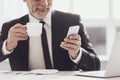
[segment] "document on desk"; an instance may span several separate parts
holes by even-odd
[[[36,70],[32,70],[30,71],[34,74],[39,74],[37,75],[41,74],[46,75],[50,74],[54,74],[58,72],[58,70],[56,69],[34,69]]]
[[[26,71],[0,71],[0,75],[6,74],[15,75],[49,75],[54,74],[58,72],[58,70],[54,69],[34,69],[36,70]]]

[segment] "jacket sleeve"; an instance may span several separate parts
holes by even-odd
[[[100,62],[99,58],[98,58],[96,53],[94,49],[93,48],[92,44],[90,43],[88,34],[87,34],[86,30],[82,24],[80,22],[79,26],[80,24],[80,30],[79,34],[81,37],[81,45],[82,43],[81,47],[83,48],[82,51],[82,55],[80,60],[78,64],[77,63],[77,68],[79,68],[83,70],[84,71],[99,70],[100,70]]]
[[[3,55],[2,49],[4,41],[6,40],[8,33],[9,28],[7,28],[7,24],[3,24],[0,36],[0,62],[6,59],[6,57],[7,59],[9,55]]]

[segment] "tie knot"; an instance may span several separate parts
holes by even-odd
[[[42,23],[44,26],[45,22],[46,21],[41,20],[40,23]]]

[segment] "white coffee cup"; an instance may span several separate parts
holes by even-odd
[[[35,36],[40,36],[42,32],[42,24],[40,23],[28,23],[25,25],[27,28],[27,32],[30,37]]]

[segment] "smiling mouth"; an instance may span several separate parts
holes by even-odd
[[[41,13],[45,13],[46,11],[46,9],[42,9],[36,8],[36,11]]]

